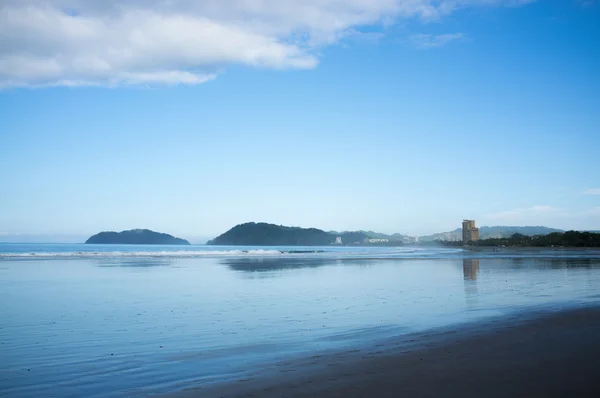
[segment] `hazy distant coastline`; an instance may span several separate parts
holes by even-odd
[[[261,246],[326,246],[335,244],[339,236],[342,245],[385,246],[428,246],[433,245],[462,246],[461,229],[421,236],[412,236],[400,233],[387,234],[368,230],[350,231],[326,231],[315,228],[290,227],[259,222],[240,224],[211,240],[207,237],[189,236],[185,239],[144,229],[124,231],[120,233],[107,231],[96,234],[88,238],[80,235],[0,234],[0,243],[76,243],[119,244],[145,244],[182,245],[195,244],[206,245]],[[556,238],[569,231],[541,226],[481,226],[480,231],[480,240],[475,246],[499,247],[503,246],[518,247],[553,247],[598,247],[597,243],[577,244],[571,236],[566,243]],[[584,234],[599,234],[600,230],[577,232]],[[541,236],[549,236],[554,241],[545,243]],[[585,241],[589,237],[575,240]],[[528,239],[533,237],[539,237],[534,240]],[[151,234],[158,234],[152,238]],[[129,238],[124,235],[131,234]]]
[[[331,231],[327,232],[316,228],[306,228],[285,226],[266,223],[249,222],[237,225],[226,232],[207,242],[208,245],[253,246],[327,246],[331,245],[358,246],[381,246],[432,245],[463,246],[462,238],[460,229],[448,232],[419,237],[412,237],[398,233],[390,235],[369,231],[351,231],[341,232]],[[600,247],[600,234],[588,232],[566,231],[558,229],[539,226],[499,226],[485,227],[480,228],[482,240],[472,243],[477,246],[542,247]]]

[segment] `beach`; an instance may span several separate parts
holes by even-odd
[[[108,248],[94,245],[6,245],[0,261],[0,319],[0,396],[21,397],[44,396],[51,390],[53,396],[118,397],[173,396],[192,397],[247,396],[519,396],[587,396],[586,389],[591,389],[589,371],[597,368],[600,325],[600,256],[597,252],[569,250],[479,252],[474,256],[460,249],[419,248],[336,248],[314,253],[305,248],[284,247],[268,252],[263,248],[196,246],[185,247],[121,246]]]
[[[164,396],[170,398],[215,397],[442,397],[446,396],[469,397],[600,397],[600,379],[597,372],[600,367],[600,306],[580,309],[522,315],[471,325],[459,326],[422,334],[387,339],[374,346],[355,350],[347,350],[295,359],[252,372],[244,379],[196,388]]]

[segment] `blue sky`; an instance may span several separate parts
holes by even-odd
[[[83,236],[103,230],[149,228],[200,241],[218,234],[241,222],[256,221],[340,230],[366,229],[417,235],[456,229],[463,218],[475,218],[479,225],[541,225],[569,229],[600,229],[600,3],[593,1],[521,1],[335,0],[243,2],[237,0],[194,2],[107,2],[100,6],[81,1],[9,2],[0,16],[0,234],[49,234]]]

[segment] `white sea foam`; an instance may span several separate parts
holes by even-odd
[[[111,258],[213,258],[236,257],[269,257],[276,256],[297,257],[342,258],[425,258],[460,254],[464,250],[459,248],[389,248],[385,249],[365,247],[361,248],[352,247],[344,248],[336,248],[279,247],[275,249],[243,248],[239,249],[225,248],[218,250],[211,248],[204,250],[191,249],[154,251],[148,250],[129,251],[125,250],[103,251],[79,251],[75,250],[55,251],[36,250],[16,252],[0,252],[0,260],[21,259],[44,259]]]
[[[270,250],[259,249],[255,250],[228,250],[206,251],[158,251],[154,252],[150,251],[144,251],[128,252],[122,251],[100,252],[85,251],[71,252],[40,252],[18,253],[0,253],[0,258],[10,259],[11,258],[108,258],[127,258],[150,257],[183,258],[206,257],[217,257],[258,256],[274,256],[286,254],[287,253],[277,250]]]

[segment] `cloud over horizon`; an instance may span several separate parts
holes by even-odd
[[[337,43],[347,35],[357,34],[361,27],[405,19],[437,20],[460,8],[476,6],[516,6],[528,3],[533,0],[245,0],[147,0],[109,0],[98,2],[79,0],[3,0],[0,12],[0,87],[79,86],[99,85],[108,86],[139,84],[198,84],[214,79],[224,67],[234,64],[273,69],[310,69],[318,66],[318,48]],[[460,38],[452,35],[430,36],[427,42],[433,45]]]

